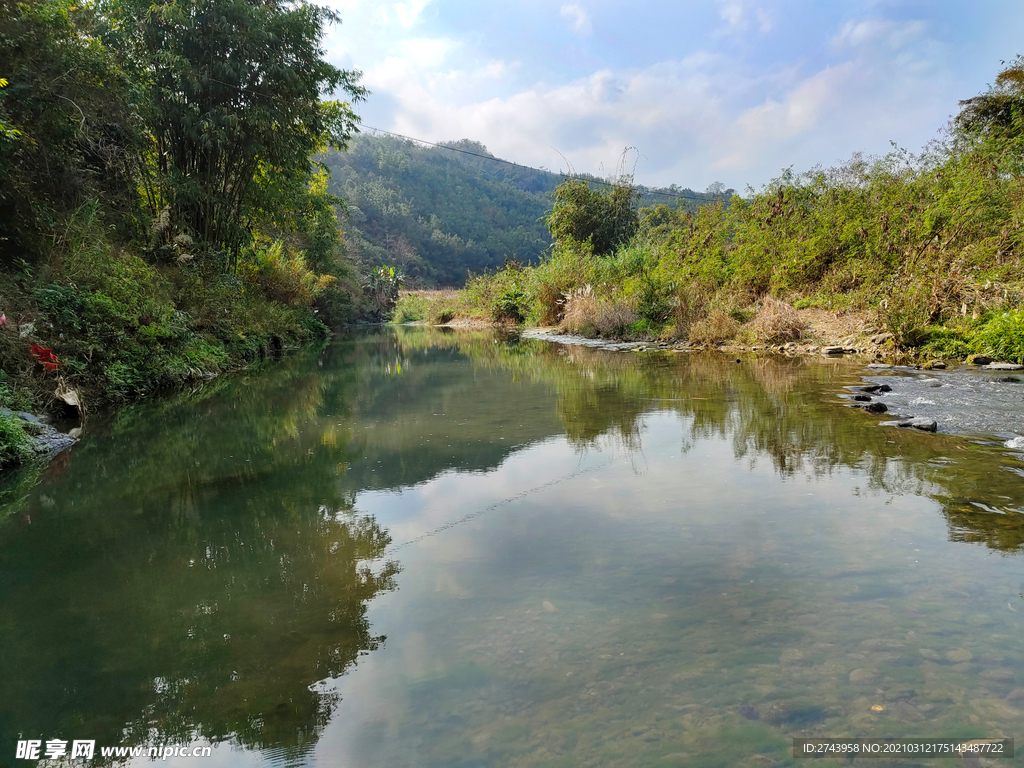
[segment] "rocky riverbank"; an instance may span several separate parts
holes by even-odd
[[[10,419],[17,419],[23,429],[29,436],[31,440],[31,451],[38,458],[45,460],[51,459],[59,453],[71,447],[77,442],[81,432],[81,427],[74,427],[66,432],[60,430],[51,424],[51,418],[46,415],[35,415],[25,411],[16,412],[6,408],[0,408],[0,416]]]

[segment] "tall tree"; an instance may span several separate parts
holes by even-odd
[[[141,113],[154,141],[144,174],[144,192],[154,214],[168,206],[173,224],[212,250],[225,251],[233,257],[249,242],[253,226],[262,218],[275,217],[292,199],[286,191],[312,175],[315,152],[330,147],[341,149],[356,130],[357,118],[351,106],[366,96],[358,71],[339,69],[326,61],[322,41],[326,25],[340,20],[333,11],[301,0],[166,0],[150,5],[149,0],[104,0],[110,26],[107,34],[117,37],[149,89]],[[324,100],[339,92],[348,100]]]

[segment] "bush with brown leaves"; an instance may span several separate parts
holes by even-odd
[[[607,338],[620,336],[631,326],[641,318],[631,303],[621,298],[597,296],[589,285],[570,292],[566,301],[564,314],[560,327],[570,333],[590,337],[600,336]]]
[[[704,318],[691,325],[689,335],[690,343],[700,345],[714,345],[734,339],[740,329],[740,324],[734,319],[720,309],[714,309]]]
[[[747,325],[747,329],[754,340],[764,344],[777,344],[795,341],[801,338],[806,330],[807,324],[791,305],[769,296],[764,298],[757,314]]]

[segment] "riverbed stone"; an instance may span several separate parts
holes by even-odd
[[[887,412],[888,408],[884,403],[878,402],[873,402],[864,406],[864,410],[870,413],[878,414]]]
[[[963,663],[970,662],[974,657],[972,652],[963,648],[958,648],[947,652],[946,657],[947,661],[954,663]]]
[[[909,419],[903,420],[898,422],[898,426],[904,428],[914,428],[922,431],[937,432],[937,421],[924,417],[914,417]]]
[[[844,353],[844,348],[840,346],[827,346],[823,347],[821,351],[823,355],[840,355]]]
[[[1012,376],[1002,376],[996,378],[995,381],[1001,383],[1018,383],[1022,380],[1020,378]]]
[[[1004,362],[993,362],[984,366],[985,370],[1006,371],[1017,371],[1024,370],[1024,365]]]
[[[869,683],[877,676],[877,672],[874,670],[866,668],[859,668],[849,672],[849,679],[850,683],[856,685]]]
[[[946,363],[940,360],[931,360],[921,365],[921,370],[942,370],[946,369]]]

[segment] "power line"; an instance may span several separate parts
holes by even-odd
[[[365,124],[360,121],[359,124],[372,131],[446,150],[460,153],[500,163],[522,169],[542,173],[546,173],[568,179],[581,179],[588,182],[608,186],[614,186],[613,183],[592,178],[535,168],[499,158],[474,152],[440,143],[436,143],[381,129]],[[717,198],[700,197],[674,193],[653,191],[639,185],[645,195],[669,197],[675,199],[679,198],[707,202]]]
[[[551,171],[535,168],[499,158],[470,151],[401,134],[368,125],[358,120],[358,124],[372,131],[423,144],[437,148],[468,155],[526,170],[554,175],[562,178],[582,180],[591,183],[612,187],[616,185],[589,176],[585,177],[577,175]],[[649,190],[642,185],[638,185],[644,195],[666,197],[674,199],[687,199],[706,203],[712,200],[721,200],[721,198],[712,198]],[[244,92],[251,92],[261,96],[266,95],[245,86],[229,83],[207,76],[207,80]]]

